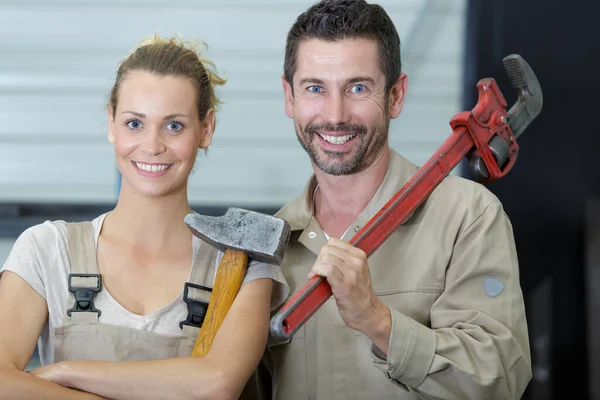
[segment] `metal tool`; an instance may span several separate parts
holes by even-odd
[[[475,179],[484,182],[493,181],[506,175],[513,166],[517,158],[519,149],[516,139],[538,115],[542,108],[543,101],[541,88],[533,71],[520,55],[512,54],[502,60],[512,86],[519,92],[517,102],[506,112],[507,104],[494,78],[483,78],[477,84],[479,95],[478,102],[472,110],[456,114],[450,121],[453,132],[437,151],[423,166],[350,241],[352,245],[363,250],[368,257],[385,241],[432,192],[437,186],[466,155]],[[332,294],[330,286],[324,278],[315,276],[293,295],[272,318],[270,324],[270,332],[273,337],[280,340],[288,340],[323,304]]]
[[[237,295],[246,273],[249,258],[259,261],[277,265],[281,263],[291,230],[287,221],[269,215],[237,208],[229,208],[225,215],[218,217],[207,216],[194,213],[186,215],[184,221],[194,235],[198,237],[224,252],[224,256],[218,267],[206,315],[192,353],[193,356],[203,356],[207,354],[219,328]]]

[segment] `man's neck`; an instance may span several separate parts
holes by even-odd
[[[390,160],[390,151],[387,146],[375,161],[365,170],[352,175],[334,176],[325,173],[315,166],[315,174],[318,184],[318,188],[315,194],[315,218],[325,232],[334,237],[341,237],[347,229],[358,217],[366,207],[382,182],[388,169]]]

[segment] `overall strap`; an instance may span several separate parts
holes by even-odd
[[[71,322],[88,322],[97,323],[101,312],[94,307],[94,297],[102,288],[102,278],[99,272],[96,259],[96,250],[94,236],[94,232],[92,222],[87,221],[85,222],[75,222],[67,223],[69,245],[70,265],[71,271],[68,278],[68,285],[69,291],[68,306],[73,305],[67,311],[67,315]]]
[[[212,289],[216,269],[217,249],[205,242],[197,238],[193,238],[193,261],[190,274],[190,280],[185,283],[184,289],[183,300],[187,304],[188,312],[187,318],[179,324],[184,336],[193,337],[197,337],[200,328],[204,320],[208,306]]]

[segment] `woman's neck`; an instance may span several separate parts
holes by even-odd
[[[191,232],[184,223],[184,216],[192,212],[187,199],[187,189],[182,191],[164,196],[154,197],[141,195],[122,187],[117,205],[114,210],[107,215],[103,225],[101,234],[117,238],[133,246],[144,248],[149,250],[175,246],[186,238],[191,241]]]

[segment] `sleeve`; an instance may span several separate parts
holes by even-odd
[[[248,266],[247,273],[242,285],[253,280],[264,278],[269,278],[273,280],[273,286],[271,298],[271,311],[272,311],[279,307],[286,299],[289,293],[289,287],[285,278],[281,270],[280,266],[265,263],[251,260]]]
[[[242,286],[247,283],[257,279],[268,278],[273,280],[271,299],[271,311],[275,310],[284,303],[289,293],[289,286],[284,276],[280,266],[257,261],[250,259]],[[218,251],[216,259],[215,277],[219,265],[224,255],[223,251]]]
[[[18,237],[11,250],[5,263],[0,272],[10,271],[16,274],[26,281],[33,289],[45,299],[47,298],[45,283],[48,272],[44,269],[45,261],[51,255],[37,244],[44,243],[53,243],[57,241],[51,238],[52,233],[48,227],[43,224],[31,227],[26,230]]]
[[[494,202],[466,229],[457,237],[452,257],[446,273],[445,290],[433,305],[430,312],[431,328],[425,326],[395,310],[391,310],[392,326],[387,359],[373,348],[374,364],[393,382],[407,390],[412,390],[425,399],[520,399],[532,376],[528,333],[523,296],[520,285],[517,255],[511,225],[499,202]]]

